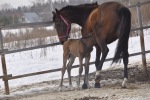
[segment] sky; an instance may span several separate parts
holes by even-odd
[[[33,4],[31,2],[34,0],[0,0],[0,5],[2,5],[6,3],[9,4],[14,8],[16,8],[20,6],[29,6]]]
[[[32,1],[37,1],[35,0],[0,0],[0,5],[2,5],[6,3],[9,4],[14,8],[16,8],[20,6],[31,6],[32,5]],[[58,1],[56,0],[51,0],[54,1]],[[44,0],[46,1],[48,0]],[[0,9],[2,9],[1,7]]]

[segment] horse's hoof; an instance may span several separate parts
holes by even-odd
[[[100,88],[100,83],[95,83],[95,88]]]
[[[127,78],[124,78],[124,81],[122,83],[122,88],[127,88]]]
[[[87,89],[88,88],[87,84],[83,84],[82,87],[82,89]]]
[[[125,87],[121,86],[122,89],[127,89],[127,87]]]

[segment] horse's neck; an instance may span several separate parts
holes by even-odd
[[[82,27],[84,22],[84,21],[80,19],[83,19],[83,14],[77,14],[77,11],[73,11],[69,10],[71,11],[67,11],[66,19],[68,19],[70,23],[75,23]]]
[[[86,21],[88,16],[91,12],[92,11],[97,7],[95,5],[94,7],[90,7],[87,9],[83,8],[75,7],[74,8],[70,10],[64,11],[66,13],[66,17],[70,22],[71,23],[75,23],[81,26],[82,27],[84,27]]]

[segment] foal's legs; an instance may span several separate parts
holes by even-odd
[[[83,57],[79,57],[79,74],[77,86],[79,90],[80,87],[80,79],[83,69]]]
[[[87,89],[89,86],[89,81],[88,77],[89,71],[89,67],[90,54],[89,55],[89,56],[85,57],[85,67],[84,65],[85,71],[84,80],[84,84],[82,86],[83,89]]]
[[[60,87],[64,86],[63,85],[63,80],[64,74],[66,70],[66,66],[67,60],[69,53],[64,51],[63,56],[63,61],[62,72],[61,70],[62,73],[61,78]]]
[[[73,62],[74,64],[75,57],[72,55],[71,54],[69,62],[67,66],[68,76],[69,82],[69,86],[72,87],[71,74],[71,69]]]

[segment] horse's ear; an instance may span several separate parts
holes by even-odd
[[[59,13],[59,11],[56,7],[55,10],[58,15]]]
[[[98,5],[97,1],[96,0],[95,4]]]
[[[53,10],[52,13],[54,17],[56,14]]]

